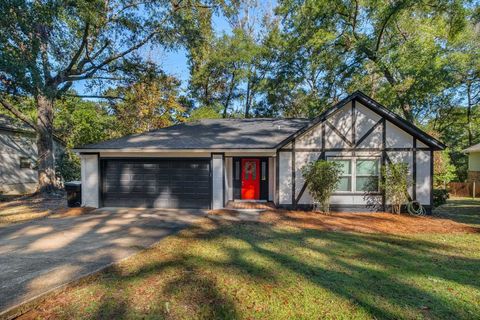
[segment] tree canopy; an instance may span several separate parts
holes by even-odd
[[[433,132],[451,148],[442,157],[449,157],[455,168],[456,179],[465,179],[466,159],[461,150],[480,141],[480,5],[474,0],[409,0],[387,1],[347,0],[280,0],[273,4],[258,0],[169,0],[73,1],[47,0],[40,1],[8,0],[2,3],[4,14],[0,16],[0,104],[11,113],[29,123],[37,132],[40,155],[39,175],[42,186],[51,186],[54,177],[52,146],[53,132],[61,136],[66,127],[74,134],[65,136],[69,146],[167,126],[184,121],[222,117],[313,117],[353,91],[361,90],[411,122]],[[157,49],[186,52],[187,79],[182,82],[177,75],[168,73],[162,66],[162,57],[150,55]],[[217,26],[219,19],[225,26],[220,31]]]

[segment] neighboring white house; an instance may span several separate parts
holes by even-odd
[[[480,182],[480,143],[475,145],[474,145],[464,150],[463,151],[463,152],[468,154],[468,176],[467,180],[470,181],[475,181]]]
[[[308,208],[313,205],[300,170],[309,162],[321,159],[341,163],[343,170],[341,182],[331,201],[333,210],[383,210],[388,203],[378,188],[381,166],[393,162],[405,162],[409,164],[413,185],[409,192],[411,198],[417,200],[429,209],[432,205],[432,193],[433,151],[444,149],[443,144],[360,92],[355,92],[313,120],[301,119],[228,119],[202,120],[76,148],[82,159],[82,202],[84,206],[207,208],[222,208],[230,201],[240,200],[259,201],[273,201],[278,207],[293,208]]]
[[[37,154],[35,131],[28,125],[24,123],[5,115],[0,114],[0,194],[7,195],[18,195],[32,193],[36,191],[38,180],[38,176],[36,168]],[[55,150],[64,149],[58,141],[54,141]]]

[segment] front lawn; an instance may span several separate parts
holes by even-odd
[[[141,253],[50,298],[26,315],[27,318],[99,319],[151,319],[155,318],[180,319],[325,319],[394,319],[477,319],[480,312],[480,237],[477,230],[438,218],[405,218],[387,214],[376,215],[340,216],[328,220],[311,213],[292,214],[285,219],[285,213],[274,213],[260,222],[238,223],[208,220],[203,224],[167,238],[154,247]],[[452,227],[435,233],[405,233],[403,223],[424,225],[427,232],[429,223]],[[363,227],[386,223],[393,233],[375,232],[375,228],[364,232],[344,231],[359,224]],[[336,231],[328,227],[336,220],[344,222],[345,229],[337,223],[332,225]]]

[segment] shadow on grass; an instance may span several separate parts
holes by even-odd
[[[188,246],[175,248],[168,254],[161,253],[162,247],[150,249],[137,256],[135,266],[110,268],[97,282],[107,291],[124,293],[118,301],[107,296],[98,306],[93,318],[127,318],[138,317],[197,318],[210,319],[311,317],[323,314],[325,318],[355,318],[362,314],[367,318],[450,318],[463,319],[474,318],[480,311],[474,300],[480,293],[480,264],[477,257],[459,257],[456,245],[411,237],[382,234],[368,234],[280,228],[260,223],[231,224],[226,222],[216,222],[216,229],[207,232],[200,230],[179,235],[180,243]],[[154,293],[143,296],[133,292],[140,287],[150,288]],[[310,311],[305,311],[295,303],[299,301],[311,301]],[[351,305],[351,310],[343,310],[336,305],[339,300]],[[271,293],[260,292],[264,287],[275,288]],[[138,306],[143,297],[149,307]],[[324,301],[317,299],[323,291],[327,297]],[[282,299],[286,301],[279,306],[271,303]],[[264,304],[263,309],[253,311],[258,304]]]
[[[446,204],[434,209],[434,215],[441,217],[450,219],[458,222],[467,224],[472,225],[476,227],[480,227],[480,199],[466,199],[462,198],[460,199],[452,199],[448,200]]]

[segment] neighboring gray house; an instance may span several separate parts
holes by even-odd
[[[7,195],[18,195],[32,193],[37,189],[38,177],[36,167],[37,153],[35,132],[29,125],[6,115],[0,114],[0,194]],[[60,140],[56,140],[54,144],[55,150],[62,150]]]
[[[203,120],[80,147],[74,150],[80,154],[82,167],[82,205],[94,207],[129,207],[222,208],[230,201],[271,201],[279,207],[294,208],[307,208],[312,206],[312,201],[303,179],[301,170],[307,163],[320,159],[339,162],[343,169],[341,182],[331,201],[333,210],[382,210],[387,203],[378,186],[381,166],[390,162],[405,162],[409,164],[414,184],[409,192],[411,198],[419,201],[430,210],[432,203],[432,191],[433,151],[444,149],[443,144],[360,92],[355,92],[313,120],[299,119],[229,119]]]

